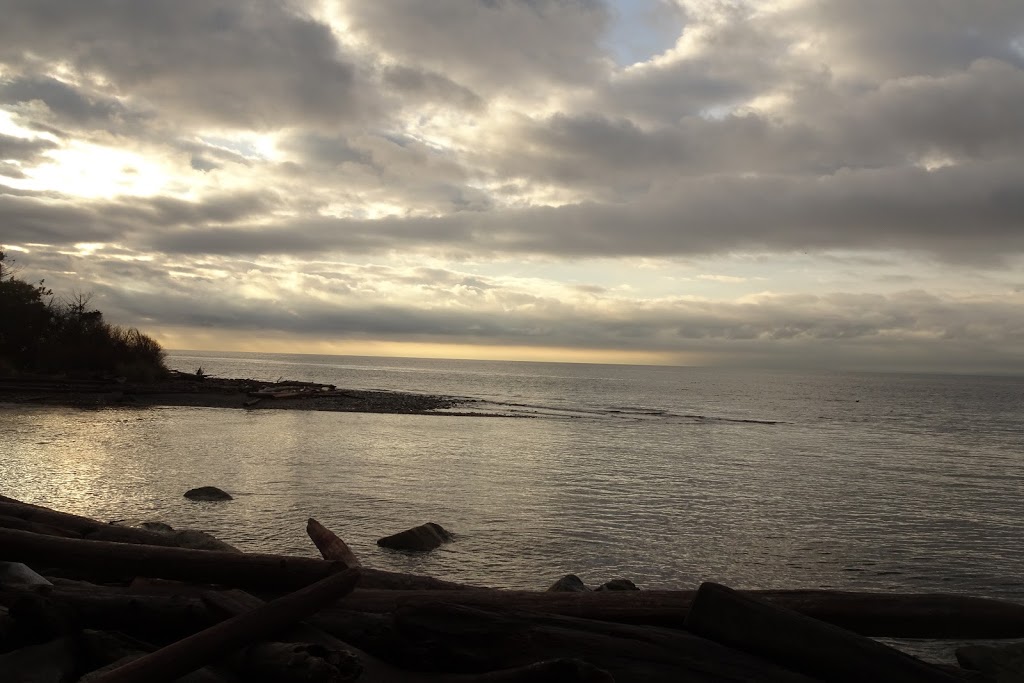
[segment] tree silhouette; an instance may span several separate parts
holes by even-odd
[[[32,284],[19,278],[6,254],[0,250],[0,371],[113,375],[124,376],[134,380],[153,380],[165,375],[164,353],[158,342],[133,328],[125,328],[105,323],[101,312],[90,307],[91,295],[78,293],[59,301],[43,283]]]

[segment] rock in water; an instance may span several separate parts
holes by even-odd
[[[393,535],[382,538],[377,541],[378,545],[386,548],[398,550],[429,551],[452,539],[452,535],[438,524],[429,522],[424,524]]]
[[[546,592],[586,592],[590,590],[579,577],[573,574],[567,574],[549,587]]]
[[[627,579],[614,579],[607,582],[595,589],[597,591],[638,591],[639,589],[633,582]]]
[[[194,500],[205,501],[221,501],[232,500],[232,496],[221,489],[211,486],[198,487],[200,488],[191,489],[184,494],[184,497]]]

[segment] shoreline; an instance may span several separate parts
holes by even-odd
[[[26,680],[53,667],[51,651],[68,655],[56,660],[68,681],[98,669],[115,678],[156,661],[179,661],[181,652],[196,654],[177,674],[212,663],[214,680],[241,680],[233,668],[250,669],[269,643],[301,620],[310,620],[302,630],[280,640],[289,643],[327,643],[307,656],[336,664],[346,658],[367,675],[316,680],[449,680],[513,683],[541,680],[590,681],[672,681],[686,679],[801,681],[820,680],[891,680],[946,681],[985,680],[1007,662],[1013,667],[1024,627],[1024,604],[944,593],[786,589],[736,590],[709,581],[685,588],[651,590],[609,583],[592,590],[571,574],[546,589],[511,590],[455,583],[423,574],[398,573],[365,566],[338,536],[310,518],[305,531],[322,558],[251,553],[182,535],[183,530],[120,526],[0,495],[0,537],[12,564],[0,578],[0,657]],[[196,643],[219,639],[225,617],[262,614],[274,614],[229,647],[251,646],[234,665],[222,656],[227,645],[199,649]],[[955,648],[955,663],[919,659],[892,645],[927,641]],[[283,646],[288,666],[276,680],[308,680],[294,661],[295,645]],[[561,662],[575,662],[570,669],[588,674],[565,676]],[[80,641],[110,646],[81,648]],[[557,674],[536,676],[554,665]],[[149,680],[155,673],[129,680]],[[56,638],[53,623],[63,628]]]
[[[39,376],[0,376],[0,404],[60,406],[86,409],[177,406],[256,410],[265,409],[487,417],[501,417],[506,415],[451,410],[466,404],[468,400],[447,396],[373,390],[338,389],[332,385],[285,381],[267,382],[245,379],[214,378],[175,373],[171,378],[148,383],[128,382],[121,379],[79,379]]]

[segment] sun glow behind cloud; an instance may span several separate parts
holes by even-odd
[[[46,153],[46,161],[25,171],[26,178],[9,180],[12,186],[20,189],[42,191],[57,188],[66,195],[92,199],[125,196],[155,196],[165,189],[169,178],[166,168],[136,152],[88,143],[72,141],[65,146]]]

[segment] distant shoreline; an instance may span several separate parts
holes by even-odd
[[[451,411],[466,402],[455,397],[384,391],[338,389],[332,386],[295,382],[260,382],[255,380],[213,378],[176,373],[171,378],[150,383],[134,383],[109,379],[73,379],[57,377],[20,375],[0,377],[0,404],[41,405],[89,408],[178,406],[259,410],[270,409],[403,414],[454,415],[487,417],[494,415]]]

